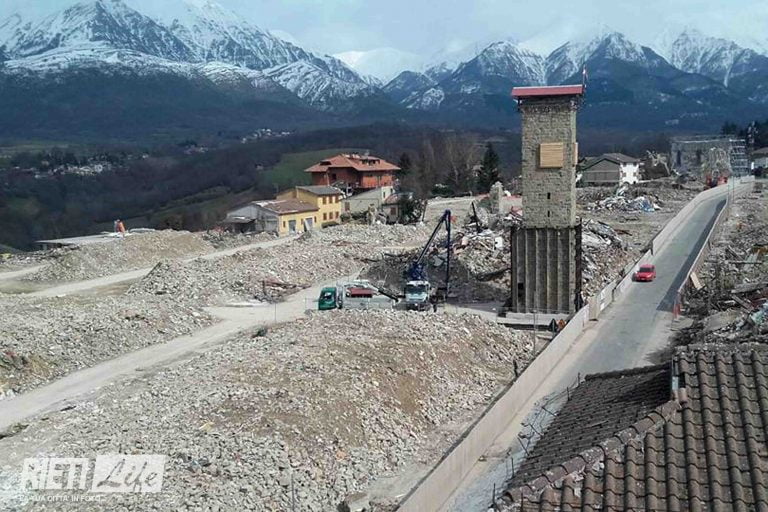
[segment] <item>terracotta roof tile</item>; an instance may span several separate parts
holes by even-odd
[[[592,376],[579,386],[534,448],[498,504],[501,510],[564,510],[753,511],[768,512],[768,347],[757,345],[692,346],[678,351],[674,357],[678,380],[686,389],[684,402],[669,398],[671,392],[658,386],[661,382],[671,383],[671,371],[662,367],[650,368],[641,373],[624,372]],[[591,421],[592,413],[606,414],[604,421],[584,432],[579,422]],[[643,417],[613,432],[605,433],[604,425],[620,425],[639,415]],[[567,427],[574,430],[569,444],[558,441]],[[583,449],[584,439],[605,436],[590,448]],[[665,400],[650,411],[649,403]],[[552,461],[550,472],[541,465]],[[538,484],[532,488],[525,480],[533,480]],[[633,392],[621,394],[620,389]]]
[[[401,169],[387,161],[377,157],[368,155],[348,154],[341,154],[321,161],[305,170],[305,172],[312,173],[325,173],[332,169],[352,169],[359,172],[395,172]]]

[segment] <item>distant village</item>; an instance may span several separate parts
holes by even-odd
[[[303,171],[311,176],[311,185],[296,186],[278,193],[274,199],[253,201],[231,210],[221,224],[226,230],[239,233],[270,232],[279,235],[302,232],[337,225],[344,220],[357,219],[372,223],[397,223],[413,221],[413,218],[403,218],[406,208],[409,213],[414,206],[405,206],[414,199],[412,192],[401,190],[396,174],[402,169],[382,158],[368,154],[349,153],[337,155],[323,160]],[[681,181],[702,181],[711,186],[721,183],[731,175],[761,174],[768,165],[768,148],[757,149],[748,154],[746,141],[735,136],[723,135],[704,135],[672,138],[670,154],[666,155],[648,151],[642,159],[619,153],[608,153],[593,157],[581,158],[577,167],[577,184],[582,187],[593,186],[613,187],[636,184],[646,180],[675,176]]]

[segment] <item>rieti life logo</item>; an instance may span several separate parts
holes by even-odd
[[[89,458],[26,458],[23,464],[21,484],[23,491],[73,491],[80,490],[92,493],[156,493],[161,491],[165,466],[166,455],[134,455],[111,454],[97,456],[94,464]]]

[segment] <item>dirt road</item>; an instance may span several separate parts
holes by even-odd
[[[322,288],[356,278],[356,274],[308,288],[288,297],[284,302],[252,307],[227,307],[207,308],[210,313],[222,319],[221,322],[193,334],[176,338],[166,343],[155,345],[100,363],[95,366],[72,373],[52,383],[2,402],[2,414],[0,418],[0,431],[29,417],[63,408],[78,401],[85,400],[96,395],[102,387],[122,382],[130,386],[130,379],[139,372],[146,373],[177,362],[220,345],[238,333],[257,326],[268,326],[293,320],[304,315],[306,310],[315,308],[315,302]]]

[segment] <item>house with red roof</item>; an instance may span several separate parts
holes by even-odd
[[[369,155],[351,154],[341,154],[325,159],[304,171],[312,175],[312,186],[334,186],[353,193],[393,185],[395,180],[395,173],[400,170],[397,166],[378,157]]]

